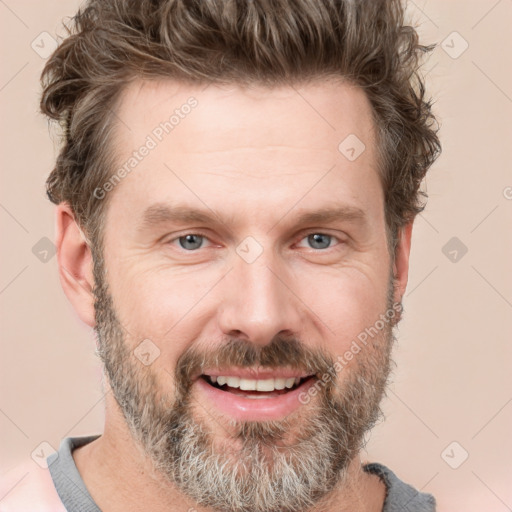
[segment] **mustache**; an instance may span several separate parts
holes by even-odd
[[[191,347],[180,356],[177,362],[175,375],[176,387],[184,392],[188,391],[196,376],[202,374],[204,369],[224,367],[251,368],[263,367],[267,369],[274,369],[285,368],[300,371],[309,374],[322,375],[326,373],[332,373],[335,361],[329,353],[321,348],[310,348],[295,338],[276,336],[266,345],[257,345],[245,339],[229,338],[222,342],[218,348],[209,349],[203,349],[197,346]]]

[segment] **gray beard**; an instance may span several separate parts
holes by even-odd
[[[96,278],[95,302],[98,342],[97,353],[102,361],[113,393],[132,435],[143,455],[152,462],[153,469],[199,505],[223,512],[294,512],[310,510],[346,480],[349,463],[364,446],[364,436],[383,416],[379,405],[384,394],[390,370],[390,352],[395,340],[391,324],[387,326],[361,350],[354,365],[346,372],[341,385],[336,375],[319,389],[318,396],[303,408],[300,423],[294,415],[279,421],[233,421],[226,427],[213,416],[206,421],[195,420],[190,375],[207,360],[229,362],[235,366],[298,367],[298,361],[321,375],[333,368],[335,360],[324,352],[309,350],[295,340],[275,339],[268,345],[258,348],[242,340],[231,340],[212,355],[192,349],[185,352],[178,361],[174,377],[175,396],[166,395],[151,366],[144,367],[133,355],[128,346],[127,337],[115,313],[105,280]],[[223,427],[226,435],[221,438],[209,426]],[[197,411],[204,413],[204,409],[196,407]]]

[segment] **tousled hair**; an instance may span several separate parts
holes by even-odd
[[[40,110],[51,119],[58,121],[62,129],[62,146],[55,165],[46,182],[48,198],[54,203],[68,202],[79,224],[93,241],[100,242],[107,199],[98,200],[93,191],[108,179],[116,167],[111,146],[117,119],[115,111],[123,91],[132,80],[170,78],[196,84],[207,83],[274,86],[289,85],[336,76],[362,88],[370,101],[376,128],[380,175],[384,193],[386,226],[391,250],[396,247],[399,230],[425,208],[426,194],[420,190],[421,181],[441,150],[436,119],[432,112],[432,101],[426,99],[424,81],[419,72],[422,55],[435,47],[421,45],[416,30],[404,22],[405,10],[401,0],[89,0],[73,19],[68,29],[69,33],[47,62],[41,77],[43,88]]]

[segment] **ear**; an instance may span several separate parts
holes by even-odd
[[[393,267],[394,279],[395,279],[394,298],[394,303],[400,303],[405,292],[408,280],[409,264],[409,260],[411,244],[413,221],[411,221],[400,229],[398,233],[399,238],[395,253],[395,259]]]
[[[64,292],[82,321],[91,327],[96,326],[94,307],[94,297],[92,291],[94,286],[92,253],[88,242],[79,227],[68,203],[62,202],[56,208],[56,241],[58,265],[60,281]]]

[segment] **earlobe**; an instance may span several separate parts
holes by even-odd
[[[395,253],[395,260],[393,268],[395,279],[395,291],[394,302],[400,302],[406,290],[408,280],[409,264],[409,260],[411,244],[413,221],[411,221],[399,230],[399,239]]]
[[[91,327],[95,327],[94,298],[92,291],[94,286],[92,253],[89,244],[77,223],[69,204],[62,202],[56,208],[56,238],[57,254],[60,282],[66,295],[82,321]]]

